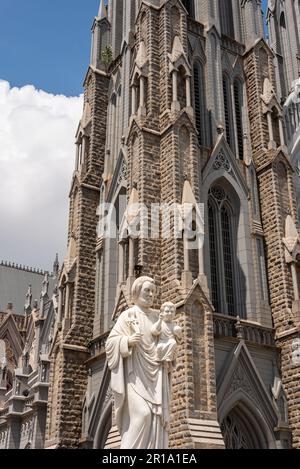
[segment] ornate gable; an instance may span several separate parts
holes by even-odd
[[[270,429],[274,429],[277,424],[278,420],[277,412],[271,397],[263,382],[246,345],[242,339],[239,344],[229,357],[227,361],[227,366],[224,366],[218,379],[218,384],[217,388],[220,420],[223,420],[226,416],[237,403],[241,401],[245,403],[249,407],[259,412],[267,423]]]
[[[14,320],[13,315],[9,314],[4,322],[0,325],[0,339],[4,340],[10,348],[12,352],[15,363],[17,365],[19,357],[21,356],[24,346],[24,342]]]
[[[126,159],[123,152],[121,151],[120,151],[118,159],[116,165],[114,173],[110,186],[109,193],[107,199],[108,202],[112,202],[113,198],[117,192],[119,187],[123,185],[125,186],[127,182],[128,171],[128,167]]]
[[[218,141],[206,166],[203,173],[203,183],[207,186],[206,182],[213,181],[220,178],[220,177],[224,177],[229,180],[229,182],[235,181],[240,187],[244,193],[247,198],[248,196],[248,188],[245,179],[240,170],[237,161],[224,136],[221,136]]]
[[[201,62],[205,63],[206,61],[206,57],[205,52],[203,48],[202,43],[200,39],[193,36],[189,36],[189,43],[192,51],[193,57],[194,60],[199,59],[200,59]]]
[[[186,305],[192,305],[196,303],[194,302],[200,302],[203,307],[206,311],[212,312],[213,311],[213,307],[209,298],[209,292],[205,290],[201,284],[200,280],[198,279],[196,280],[195,280],[192,287],[189,291],[185,296],[183,300],[176,304],[176,306],[177,310],[182,307]]]
[[[116,303],[115,308],[112,315],[112,321],[115,321],[121,313],[132,306],[129,296],[127,292],[127,288],[124,284],[119,291],[116,298]]]

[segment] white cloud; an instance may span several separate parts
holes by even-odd
[[[74,164],[75,153],[74,138],[76,130],[82,111],[82,97],[68,97],[61,95],[53,95],[37,89],[30,85],[19,88],[11,88],[8,82],[0,80],[0,259],[6,260],[51,270],[55,253],[59,252],[61,258],[65,255],[68,217],[68,196]]]

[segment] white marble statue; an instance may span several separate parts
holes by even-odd
[[[157,360],[161,362],[169,362],[174,363],[176,359],[176,353],[179,342],[180,343],[182,336],[182,331],[181,327],[174,323],[176,309],[174,303],[168,302],[162,305],[160,314],[159,319],[152,328],[152,334],[159,338],[157,346]]]
[[[116,422],[121,436],[121,449],[168,449],[169,414],[170,400],[170,374],[167,367],[157,360],[157,339],[152,333],[153,326],[158,320],[158,313],[152,309],[156,289],[154,280],[148,277],[141,277],[136,280],[132,287],[132,298],[134,303],[133,307],[123,312],[118,319],[107,340],[106,349],[108,364],[111,371],[111,386],[114,398]]]

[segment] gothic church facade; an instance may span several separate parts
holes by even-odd
[[[118,448],[119,436],[115,425],[109,373],[104,346],[114,321],[131,303],[130,288],[139,275],[153,276],[157,285],[156,308],[167,300],[176,303],[176,319],[184,332],[173,377],[170,446],[174,448],[300,448],[300,374],[299,229],[296,197],[297,181],[294,144],[299,125],[299,105],[293,102],[292,112],[287,111],[290,95],[295,92],[293,81],[299,78],[299,1],[269,1],[268,20],[271,28],[286,21],[286,35],[281,31],[277,36],[283,45],[275,51],[274,41],[265,42],[261,0],[109,0],[107,7],[102,0],[92,27],[92,45],[91,62],[84,81],[84,108],[77,134],[76,164],[71,185],[68,252],[60,273],[56,320],[49,350],[50,369],[45,447]],[[189,236],[184,230],[181,236],[164,236],[166,221],[163,210],[151,211],[151,207],[176,205],[183,208],[187,203],[204,205],[204,240],[189,249]],[[135,202],[141,202],[148,210],[140,218],[140,225],[156,225],[159,236],[134,236],[127,227]],[[105,204],[111,204],[116,212],[115,236],[109,238],[101,231],[107,215]],[[172,229],[175,222],[172,214],[169,219]],[[289,127],[292,113],[294,128]]]
[[[170,445],[177,448],[273,448],[300,447],[299,400],[300,396],[298,348],[300,335],[298,219],[294,188],[294,171],[287,145],[286,124],[281,98],[288,93],[293,75],[286,64],[285,89],[280,81],[277,56],[264,39],[261,1],[190,1],[168,0],[126,1],[110,0],[107,7],[101,2],[98,15],[94,20],[91,62],[85,80],[84,113],[78,129],[76,166],[71,187],[68,253],[60,278],[61,304],[52,354],[46,437],[46,447],[118,447],[119,437],[114,423],[112,401],[104,349],[105,340],[117,315],[131,304],[130,287],[138,275],[152,275],[158,286],[156,307],[168,299],[177,305],[177,320],[183,330],[183,338],[173,379]],[[204,203],[204,244],[189,250],[185,233],[180,238],[162,236],[165,221],[161,212],[149,215],[151,205],[183,204]],[[157,238],[132,236],[125,227],[129,209],[134,202],[142,202],[149,210],[140,223],[156,222],[161,234]],[[117,215],[115,237],[107,238],[96,229],[104,216],[103,203],[113,204]],[[299,41],[282,54],[287,65],[291,60],[288,55],[299,51]],[[282,2],[299,14],[297,1]],[[298,38],[297,19],[289,27]]]

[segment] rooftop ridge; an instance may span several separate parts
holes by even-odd
[[[44,276],[47,274],[51,277],[53,277],[53,273],[48,273],[50,272],[42,269],[40,269],[23,265],[8,261],[3,261],[3,259],[0,263],[0,266],[2,266],[15,269],[17,270],[26,272],[36,274],[43,276]]]

